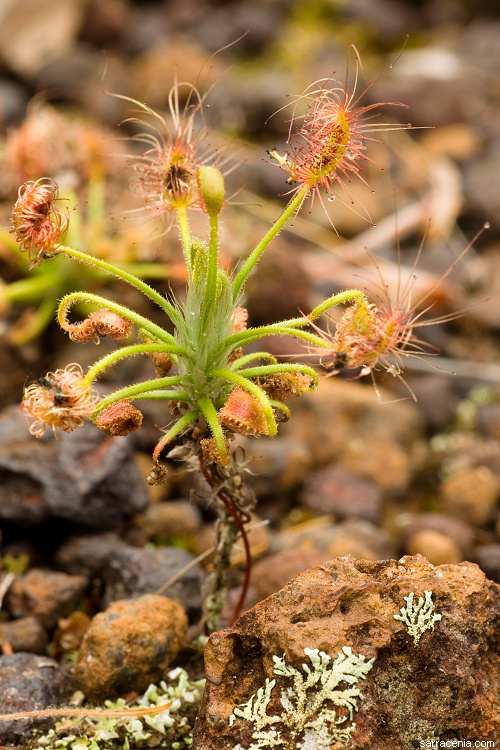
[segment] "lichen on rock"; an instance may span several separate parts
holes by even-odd
[[[303,649],[311,664],[303,663],[301,670],[286,664],[285,657],[274,656],[274,675],[292,679],[293,685],[281,690],[280,702],[283,710],[279,715],[268,715],[267,710],[276,681],[267,678],[265,684],[246,703],[236,707],[229,718],[230,727],[238,718],[254,723],[255,728],[249,750],[276,747],[300,747],[304,750],[330,750],[333,741],[348,742],[356,725],[352,720],[358,701],[363,697],[358,687],[338,688],[342,682],[352,686],[365,677],[372,668],[374,659],[367,661],[363,655],[355,655],[350,647],[344,647],[333,662],[326,652],[308,648]],[[337,707],[346,709],[343,715],[337,712]],[[244,750],[241,744],[233,750]],[[281,725],[285,733],[280,729],[273,725]]]
[[[414,591],[404,598],[406,602],[406,606],[400,609],[400,614],[393,615],[394,619],[399,620],[406,624],[409,635],[413,636],[414,645],[417,645],[423,633],[427,630],[434,630],[434,624],[442,618],[441,614],[435,612],[435,608],[432,599],[432,592],[428,590],[424,590],[424,597],[419,597],[418,602],[414,604]]]
[[[469,562],[434,566],[419,554],[396,560],[360,560],[346,555],[308,569],[240,617],[233,627],[211,634],[205,651],[206,679],[205,694],[193,734],[193,750],[254,750],[275,747],[279,750],[319,750],[346,747],[361,750],[399,750],[452,739],[498,743],[500,739],[500,655],[498,633],[500,618],[500,586],[488,580],[478,566]],[[361,681],[344,669],[344,683],[334,671],[334,664],[347,646],[352,660],[365,655],[364,667],[373,666]],[[350,716],[346,690],[360,690],[364,698],[352,694],[354,723]],[[329,700],[320,680],[329,681]],[[411,638],[419,637],[417,649]]]

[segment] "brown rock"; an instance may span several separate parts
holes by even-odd
[[[207,684],[194,735],[193,750],[250,750],[274,746],[317,749],[349,746],[361,750],[397,750],[456,737],[496,743],[500,740],[500,657],[497,631],[500,612],[500,587],[489,581],[474,563],[433,567],[423,556],[406,557],[398,561],[368,562],[346,557],[327,562],[299,575],[295,580],[239,618],[234,627],[211,635],[205,654]]]
[[[32,569],[25,574],[18,576],[11,585],[7,598],[8,608],[14,617],[35,616],[48,628],[54,627],[57,623],[58,619],[66,616],[81,606],[88,581],[85,577],[40,569]]]
[[[373,482],[363,478],[345,468],[334,464],[312,473],[306,481],[302,495],[302,501],[305,506],[322,514],[332,513],[338,518],[359,517],[376,524],[379,520],[381,509],[382,493],[380,488]]]
[[[406,546],[406,552],[410,555],[414,555],[418,554],[427,558],[432,565],[453,564],[461,562],[463,558],[458,545],[449,537],[436,530],[428,529],[423,529],[409,537]]]
[[[402,537],[404,546],[412,536],[424,530],[431,530],[436,531],[452,540],[460,551],[461,559],[453,562],[470,559],[474,550],[475,530],[476,529],[459,518],[442,513],[430,512],[426,513],[402,513],[396,518],[397,534]],[[405,545],[405,550],[408,551]]]
[[[349,519],[336,523],[331,516],[323,516],[293,527],[286,531],[279,534],[273,541],[273,548],[277,551],[281,549],[291,549],[302,550],[313,548],[322,551],[325,560],[348,555],[361,559],[380,560],[394,557],[395,551],[394,545],[386,532],[382,529],[362,519]]]
[[[320,467],[334,462],[359,475],[372,481],[382,489],[389,491],[400,491],[408,485],[413,471],[412,449],[422,433],[422,424],[418,410],[412,402],[380,403],[372,387],[364,387],[357,383],[331,379],[323,379],[314,394],[304,394],[293,406],[293,413],[289,423],[280,427],[280,432],[287,435],[291,434],[305,443],[313,458],[313,465]],[[381,389],[382,401],[390,401],[392,396]]]
[[[500,497],[500,478],[492,470],[485,466],[477,466],[452,476],[443,482],[440,489],[446,511],[457,516],[465,521],[477,526],[482,526],[488,523],[491,519]]]
[[[35,617],[23,617],[8,622],[0,623],[0,644],[9,644],[13,652],[22,652],[38,654],[45,654],[48,643],[48,638],[47,633],[40,620]]]
[[[148,538],[160,544],[165,544],[173,539],[194,534],[202,524],[201,514],[197,507],[193,505],[188,501],[177,501],[173,502],[157,502],[150,505],[145,512],[136,518],[134,522]]]
[[[245,479],[258,497],[273,497],[287,495],[299,488],[310,472],[312,459],[310,448],[303,439],[286,436],[285,434],[280,436],[280,440],[260,440],[247,440],[244,444],[245,452],[249,459],[251,472]],[[297,404],[292,401],[290,405],[293,420]]]
[[[326,554],[314,547],[307,547],[303,549],[297,548],[290,548],[265,557],[253,564],[252,569],[252,586],[257,602],[263,599],[279,590],[300,573],[315,565],[319,564],[327,559]]]
[[[476,561],[480,567],[488,577],[495,582],[500,584],[500,543],[492,543],[483,545],[477,548],[475,557]]]
[[[76,671],[77,678],[86,697],[99,701],[133,691],[144,691],[150,683],[160,680],[184,643],[187,630],[187,616],[180,605],[164,596],[147,594],[139,598],[114,602],[103,612],[94,617],[83,639]]]

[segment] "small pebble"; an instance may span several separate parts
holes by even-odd
[[[94,617],[83,639],[76,669],[77,679],[85,695],[92,700],[100,701],[129,693],[143,691],[152,683],[159,681],[165,676],[168,667],[184,644],[188,625],[186,613],[180,605],[166,597],[151,594],[147,594],[142,597],[114,602],[103,612]]]
[[[195,620],[201,612],[201,589],[203,574],[201,566],[195,562],[195,556],[184,549],[175,547],[166,547],[150,550],[126,545],[117,549],[106,559],[102,572],[104,587],[103,606],[107,606],[113,601],[138,597],[144,594],[160,592],[177,601],[184,607],[191,621]],[[174,583],[165,588],[173,577],[177,578]]]
[[[489,579],[500,585],[500,543],[493,543],[480,546],[476,549],[475,559],[477,563],[481,568]]]
[[[49,629],[56,625],[59,618],[64,617],[82,605],[85,592],[88,582],[86,577],[74,575],[68,575],[64,573],[40,569],[33,569],[24,574],[19,576],[13,581],[7,596],[7,606],[12,615],[16,618],[28,616],[35,616]]]
[[[414,555],[419,554],[427,558],[431,564],[435,565],[450,564],[456,564],[462,561],[462,555],[458,546],[454,541],[447,536],[439,532],[432,529],[423,529],[409,537],[406,544],[405,552],[410,555]]]
[[[486,525],[491,520],[500,497],[500,478],[492,470],[485,466],[477,466],[456,474],[447,479],[441,484],[440,493],[445,511],[460,518],[465,521],[479,527]]]
[[[38,618],[32,616],[28,616],[6,622],[0,623],[0,643],[9,645],[14,652],[25,652],[37,654],[45,654],[48,643],[48,638],[46,630]]]
[[[69,574],[80,574],[92,578],[99,572],[108,556],[114,554],[126,544],[115,533],[111,533],[98,534],[72,535],[57,549],[54,560],[57,567]]]
[[[403,547],[407,544],[409,538],[424,530],[430,530],[438,532],[451,540],[460,552],[461,560],[470,559],[474,546],[475,531],[471,525],[456,517],[442,513],[430,512],[414,514],[401,513],[396,520],[397,532],[402,537]]]
[[[157,543],[164,544],[170,540],[191,535],[199,529],[202,523],[201,513],[198,508],[188,501],[159,502],[151,504],[146,511],[135,519],[135,524],[143,531],[147,538]]]
[[[374,483],[340,466],[330,465],[313,473],[306,481],[302,495],[302,501],[305,506],[321,514],[332,513],[339,519],[351,517],[362,518],[375,524],[380,518],[382,495],[380,488]]]

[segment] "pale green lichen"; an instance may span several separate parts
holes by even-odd
[[[206,680],[191,681],[186,671],[180,667],[168,672],[167,679],[157,685],[151,684],[144,694],[127,708],[131,715],[117,718],[95,716],[75,719],[69,723],[67,718],[57,724],[55,728],[37,740],[32,750],[105,750],[119,748],[130,750],[136,747],[167,746],[173,750],[184,750],[192,744],[192,726],[200,705]],[[170,708],[153,715],[134,716],[134,709],[139,709],[162,705],[171,700]],[[112,710],[125,708],[125,700],[121,698],[115,701],[105,701],[106,708]]]
[[[409,595],[404,597],[407,606],[400,609],[400,615],[393,615],[394,619],[402,621],[407,627],[408,633],[413,637],[414,645],[417,645],[423,633],[427,630],[434,630],[434,624],[442,618],[441,614],[435,612],[435,607],[432,598],[432,591],[424,590],[424,597],[419,597],[418,602],[414,605],[414,594],[412,591]]]
[[[235,707],[229,719],[230,727],[240,718],[254,724],[251,744],[246,748],[238,744],[233,750],[256,750],[279,747],[289,750],[297,748],[304,750],[330,750],[335,743],[339,746],[349,746],[356,724],[352,721],[354,712],[358,710],[358,700],[364,698],[357,687],[338,688],[343,683],[354,687],[359,679],[364,679],[373,666],[374,659],[367,661],[363,655],[355,655],[349,647],[344,647],[335,660],[319,649],[305,649],[305,654],[309,658],[311,666],[306,663],[302,663],[302,671],[286,664],[285,657],[273,657],[275,665],[273,672],[278,677],[290,678],[293,684],[282,688],[280,698],[282,711],[273,715],[267,713],[277,680],[267,678],[264,685],[245,704]],[[339,715],[337,708],[346,709]]]

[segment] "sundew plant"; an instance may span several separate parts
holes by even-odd
[[[155,485],[166,480],[164,458],[176,456],[197,467],[209,485],[218,515],[213,572],[208,576],[204,593],[206,630],[214,630],[223,606],[233,545],[240,535],[247,554],[246,580],[233,619],[239,614],[248,583],[250,556],[245,527],[255,500],[242,484],[242,457],[235,445],[234,435],[275,437],[280,422],[290,418],[289,399],[317,388],[319,374],[310,364],[281,362],[267,351],[246,351],[246,346],[271,335],[299,338],[338,370],[354,369],[370,374],[378,365],[398,372],[403,352],[421,348],[412,328],[418,317],[410,307],[370,303],[362,289],[346,289],[324,300],[306,314],[258,327],[248,327],[244,299],[245,285],[256,264],[283,227],[306,205],[318,200],[329,213],[335,208],[334,196],[364,214],[356,199],[356,182],[366,183],[365,168],[371,162],[370,147],[383,130],[409,127],[386,122],[380,111],[396,103],[367,104],[364,97],[377,81],[360,87],[361,63],[356,49],[350,46],[345,82],[331,78],[315,82],[292,101],[287,148],[269,153],[290,186],[288,203],[264,236],[235,270],[228,271],[222,264],[218,228],[227,201],[223,161],[218,152],[208,146],[203,98],[191,84],[176,83],[171,93],[169,122],[144,104],[128,99],[134,110],[130,120],[149,124],[143,136],[136,137],[146,148],[134,165],[138,209],[164,215],[168,225],[177,224],[188,284],[182,300],[160,294],[152,286],[123,269],[61,242],[69,220],[57,200],[57,186],[50,178],[24,183],[13,211],[12,230],[22,251],[27,251],[33,266],[62,255],[106,272],[139,290],[164,315],[164,327],[122,304],[82,290],[65,295],[58,305],[58,322],[74,342],[87,342],[108,335],[122,345],[96,361],[85,373],[78,363],[50,372],[26,387],[22,404],[33,435],[40,437],[47,426],[68,433],[89,420],[110,436],[125,436],[142,425],[141,401],[169,401],[173,422],[165,427],[154,450],[149,482]],[[125,386],[101,399],[96,384],[101,373],[127,357],[148,356],[157,368],[154,378]],[[320,317],[338,305],[345,306],[335,331],[318,327]],[[193,237],[190,219],[193,211],[206,215],[206,237]],[[88,305],[89,315],[79,322],[70,322],[73,305]],[[185,104],[180,106],[182,88]]]

